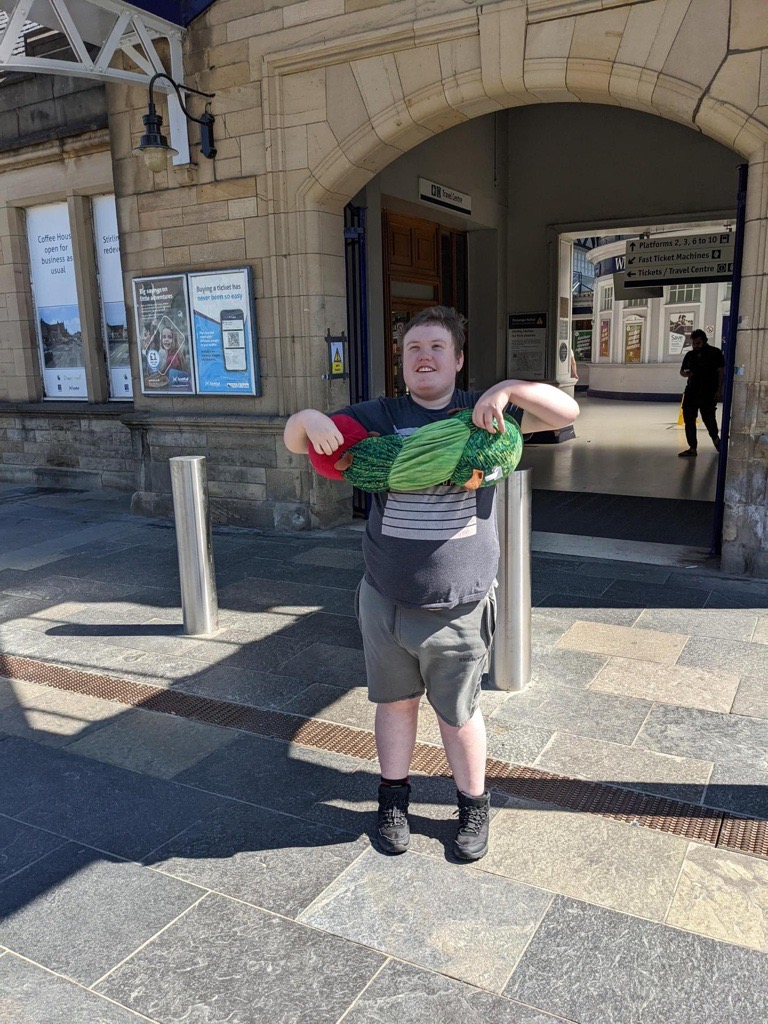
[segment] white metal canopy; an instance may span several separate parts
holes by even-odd
[[[159,72],[167,73],[178,84],[183,84],[182,42],[184,30],[178,25],[122,0],[0,0],[0,71],[17,71],[72,76],[106,82],[125,81],[148,85],[152,76]],[[72,51],[72,60],[27,55],[24,40],[31,23],[63,33]],[[177,165],[189,163],[189,147],[186,120],[175,93],[168,93],[168,110],[171,145],[179,152],[172,160]],[[164,66],[154,45],[157,38],[167,39],[170,56],[170,68]],[[128,58],[129,68],[111,67],[117,52]],[[161,78],[156,84],[157,90],[168,92],[170,86]]]

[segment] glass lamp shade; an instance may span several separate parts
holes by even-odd
[[[166,169],[167,157],[177,152],[169,147],[153,146],[142,149],[142,151],[146,165],[154,173],[159,173]]]

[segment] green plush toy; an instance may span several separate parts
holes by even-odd
[[[471,409],[463,409],[446,419],[423,426],[407,437],[397,435],[371,436],[357,441],[342,454],[334,464],[335,470],[355,487],[371,492],[390,490],[403,492],[421,490],[447,482],[469,490],[497,483],[516,468],[522,455],[523,439],[516,421],[504,416],[506,432],[491,434],[473,424]]]

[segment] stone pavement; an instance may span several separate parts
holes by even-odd
[[[88,1024],[253,1022],[454,1024],[755,1024],[768,1019],[768,860],[604,817],[496,793],[490,854],[476,865],[456,865],[449,854],[455,791],[449,779],[429,774],[414,779],[413,846],[403,858],[384,858],[369,841],[377,778],[374,761],[30,682],[28,676],[0,683],[0,1019],[5,1024]],[[286,537],[223,529],[214,536],[222,630],[208,640],[180,636],[175,538],[169,523],[128,516],[126,495],[48,491],[0,486],[0,645],[6,665],[51,665],[333,723],[367,736],[373,724],[352,600],[361,569],[360,534],[352,530]],[[484,691],[491,757],[507,762],[768,819],[768,586],[705,570],[539,555],[534,561],[534,661],[532,686],[522,694]],[[434,715],[424,707],[419,740],[439,743]]]

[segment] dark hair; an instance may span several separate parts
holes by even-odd
[[[708,340],[707,336],[704,330],[700,329],[697,329],[692,331],[690,336],[692,341],[695,338],[700,338],[706,343]]]
[[[431,325],[437,325],[446,329],[452,338],[457,357],[462,352],[466,339],[466,333],[465,329],[466,319],[453,308],[438,305],[421,310],[407,323],[403,332],[403,338],[415,327]]]

